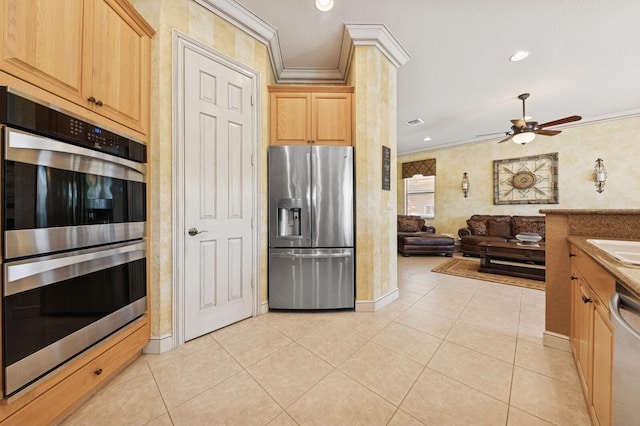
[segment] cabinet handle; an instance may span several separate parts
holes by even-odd
[[[87,100],[92,103],[96,103],[96,99],[92,96],[87,99]]]
[[[95,371],[94,372],[95,375],[97,376],[101,375],[103,371],[102,368],[100,368]]]
[[[587,304],[585,303],[591,303],[592,301],[592,299],[587,297],[584,295],[581,296],[583,303]]]
[[[578,278],[578,277],[573,275],[572,274],[570,279],[573,280],[579,279]]]
[[[574,253],[569,253],[569,257],[574,257],[577,255]]]
[[[95,102],[97,106],[103,106],[103,102],[100,100],[98,100]]]

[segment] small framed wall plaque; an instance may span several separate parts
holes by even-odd
[[[391,156],[391,152],[390,148],[386,146],[382,146],[382,190],[390,191],[390,180]]]
[[[558,187],[558,152],[539,155],[494,161],[494,204],[559,204]]]

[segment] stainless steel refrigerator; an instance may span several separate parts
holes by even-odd
[[[354,307],[354,224],[353,147],[315,146],[275,146],[268,149],[269,229],[269,272],[268,297],[270,309],[341,309]]]

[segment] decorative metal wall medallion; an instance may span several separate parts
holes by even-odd
[[[559,204],[558,189],[558,153],[551,153],[539,155],[494,161],[494,204]]]

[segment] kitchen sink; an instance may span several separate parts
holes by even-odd
[[[640,241],[610,240],[589,239],[586,241],[602,250],[611,256],[622,262],[635,265],[640,265]]]

